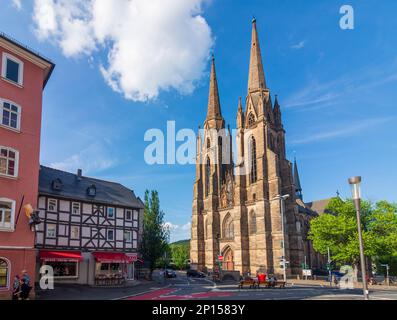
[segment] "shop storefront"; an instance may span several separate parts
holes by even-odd
[[[140,261],[137,253],[107,252],[91,252],[69,251],[56,251],[40,250],[38,256],[40,261],[37,271],[39,274],[39,268],[43,265],[51,266],[53,269],[55,283],[79,284],[101,286],[123,286],[126,282],[135,280],[137,276],[136,262]]]
[[[108,252],[95,252],[91,255],[93,255],[95,259],[95,285],[102,286],[113,286],[122,285],[128,280],[133,280],[135,277],[134,266],[137,259],[137,255],[135,254],[114,253]]]
[[[39,256],[42,265],[50,266],[53,268],[54,280],[69,279],[79,279],[79,266],[83,258],[81,252],[77,251],[40,251]]]

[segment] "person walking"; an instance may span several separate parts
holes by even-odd
[[[21,281],[19,275],[15,275],[13,284],[12,299],[13,300],[19,300],[21,291]]]
[[[29,295],[32,288],[30,284],[30,277],[25,269],[24,271],[23,269],[22,274],[23,274],[22,278],[21,291],[20,298],[23,300],[29,300]]]

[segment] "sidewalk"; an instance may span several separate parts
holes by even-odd
[[[339,288],[339,286],[338,286],[333,283],[332,282],[332,286],[330,286],[330,283],[324,280],[309,280],[299,279],[301,280],[293,279],[288,279],[287,283],[290,285],[300,285],[317,286],[326,287],[331,288],[329,287],[335,288]],[[368,285],[368,289],[371,290],[397,290],[397,286],[377,285]],[[360,283],[355,283],[354,287],[358,289],[362,289],[362,284]]]

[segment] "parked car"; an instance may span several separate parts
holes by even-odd
[[[177,276],[176,272],[174,270],[170,269],[166,269],[165,273],[167,278],[176,278]]]
[[[196,270],[188,270],[187,273],[187,277],[198,278],[205,278],[206,276],[205,274]]]

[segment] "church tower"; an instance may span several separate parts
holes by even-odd
[[[302,236],[296,226],[296,187],[294,183],[291,163],[286,159],[285,144],[285,135],[280,107],[277,95],[273,105],[269,88],[267,87],[256,22],[255,18],[252,22],[252,34],[248,80],[248,88],[244,108],[242,98],[238,100],[236,120],[236,137],[235,164],[232,158],[230,130],[225,130],[225,122],[222,116],[214,59],[212,60],[208,108],[203,133],[197,139],[197,161],[194,193],[192,223],[191,262],[201,270],[215,269],[220,265],[223,270],[234,270],[254,274],[258,271],[279,274],[283,273],[280,261],[283,256],[289,261],[288,273],[298,273],[302,257]],[[289,195],[285,202],[280,202],[280,196]],[[223,257],[219,262],[218,255]],[[281,215],[284,211],[284,220]]]

